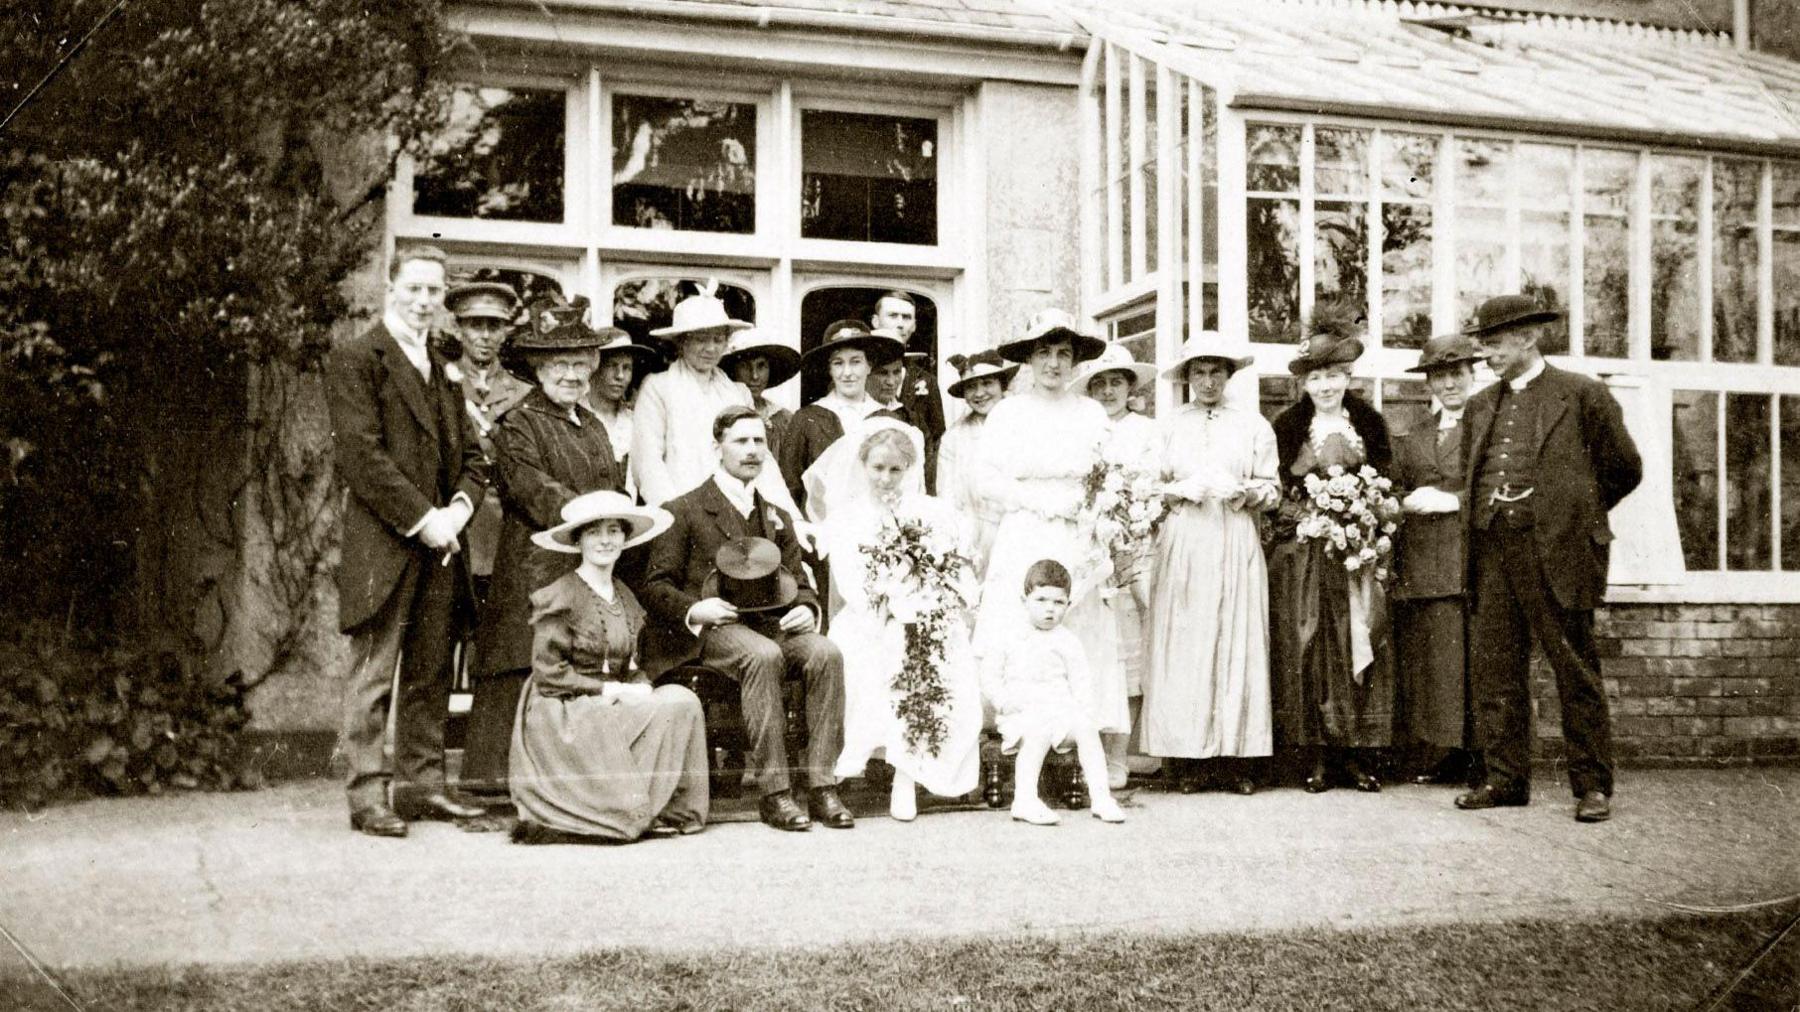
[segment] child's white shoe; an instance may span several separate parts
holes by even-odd
[[[1092,815],[1106,823],[1121,823],[1125,821],[1125,814],[1115,799],[1108,798],[1103,799],[1096,799],[1091,806]]]
[[[1038,798],[1016,799],[1010,809],[1011,819],[1041,826],[1051,826],[1059,823],[1061,818]]]
[[[910,780],[902,784],[898,778],[891,789],[889,812],[892,819],[901,822],[910,822],[915,820],[917,815],[916,789]]]

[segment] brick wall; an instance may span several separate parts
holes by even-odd
[[[1682,763],[1800,758],[1800,605],[1620,605],[1607,606],[1596,614],[1596,631],[1612,713],[1617,756],[1625,761]],[[1552,756],[1561,755],[1559,717],[1553,677],[1540,656],[1534,671],[1539,749]]]

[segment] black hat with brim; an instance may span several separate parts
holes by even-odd
[[[1070,340],[1076,365],[1098,357],[1105,351],[1107,343],[1098,337],[1082,332],[1068,314],[1056,309],[1048,309],[1039,312],[1028,322],[1026,335],[1022,338],[998,345],[996,350],[1005,360],[1022,364],[1028,363],[1031,355],[1041,341]]]
[[[905,350],[904,343],[894,337],[876,334],[858,324],[839,323],[827,329],[827,339],[805,353],[800,360],[803,371],[822,373],[826,371],[833,353],[839,350],[851,349],[864,351],[871,370],[902,358]]]
[[[1316,334],[1302,341],[1295,357],[1288,363],[1288,370],[1295,375],[1303,375],[1316,369],[1334,365],[1344,365],[1354,362],[1362,355],[1364,348],[1362,341],[1353,337],[1340,337],[1323,334]]]
[[[719,367],[726,375],[735,379],[734,371],[738,364],[757,357],[765,358],[769,367],[769,376],[766,383],[766,389],[772,389],[786,382],[800,372],[803,358],[796,349],[773,340],[753,337],[756,331],[742,331],[732,336],[732,348],[719,360]],[[738,337],[750,337],[758,343],[740,344]]]
[[[1406,372],[1426,374],[1467,364],[1472,365],[1483,360],[1482,356],[1476,353],[1472,338],[1462,332],[1434,336],[1425,343],[1418,364],[1408,368]]]
[[[1510,294],[1488,299],[1478,308],[1476,323],[1463,332],[1472,337],[1487,336],[1530,325],[1553,322],[1562,318],[1560,311],[1543,307],[1530,297],[1520,294]]]

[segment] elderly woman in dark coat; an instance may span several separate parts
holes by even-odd
[[[1269,560],[1271,631],[1271,684],[1276,748],[1299,751],[1310,765],[1305,788],[1314,794],[1331,787],[1328,765],[1336,766],[1360,791],[1380,791],[1372,751],[1391,744],[1395,686],[1384,589],[1366,567],[1351,573],[1343,559],[1330,556],[1324,540],[1299,541],[1296,528],[1306,514],[1305,477],[1337,466],[1353,473],[1366,464],[1385,475],[1393,465],[1389,434],[1380,413],[1348,388],[1353,363],[1363,350],[1360,319],[1340,306],[1324,305],[1316,311],[1289,371],[1303,378],[1305,396],[1274,419],[1280,476],[1288,495],[1278,515]]]
[[[562,508],[580,494],[601,490],[622,491],[625,477],[603,423],[584,403],[604,340],[581,320],[585,299],[571,305],[535,304],[529,329],[512,337],[502,355],[510,370],[534,382],[536,388],[500,418],[492,433],[495,448],[494,489],[503,505],[503,520],[491,587],[482,608],[476,641],[475,688],[465,744],[462,782],[466,790],[505,793],[509,742],[515,711],[532,663],[531,594],[574,569],[574,558],[532,545],[531,536],[558,524]]]

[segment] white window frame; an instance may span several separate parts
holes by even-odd
[[[563,87],[566,97],[564,221],[560,223],[503,222],[413,215],[411,159],[401,157],[387,203],[386,253],[400,243],[442,245],[458,265],[512,267],[554,274],[568,295],[586,294],[594,305],[596,322],[611,322],[613,287],[620,281],[643,276],[712,277],[748,288],[757,300],[758,327],[798,347],[799,298],[814,288],[847,285],[920,290],[937,303],[940,358],[986,346],[984,242],[978,93],[954,83],[902,87],[823,77],[776,77],[747,64],[709,69],[672,69],[651,64],[568,62],[569,72],[559,74],[477,70],[458,75],[458,83],[479,87]],[[650,229],[612,224],[612,95],[622,93],[756,103],[757,111],[756,230],[750,235]],[[925,246],[800,238],[799,231],[801,180],[801,115],[804,108],[922,117],[937,121],[937,245]],[[771,394],[783,403],[798,397],[798,384]]]

